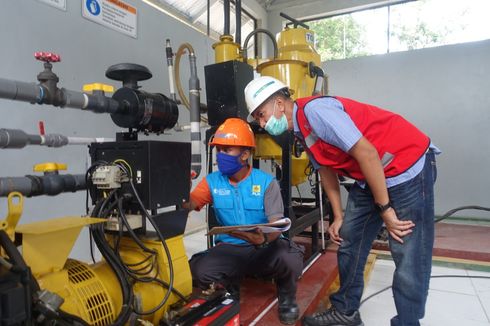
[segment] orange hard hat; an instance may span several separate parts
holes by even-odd
[[[255,141],[254,134],[248,123],[241,119],[237,118],[230,118],[226,120],[220,125],[215,133],[210,145],[217,146],[215,145],[230,146],[255,147]]]

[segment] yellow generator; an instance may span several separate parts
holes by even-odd
[[[145,172],[145,159],[126,155],[123,147],[131,147],[134,155],[143,142],[128,144],[115,143],[91,144],[91,153],[96,162],[85,175],[62,175],[57,172],[66,166],[55,163],[49,163],[36,166],[34,171],[42,171],[45,175],[11,178],[0,178],[0,193],[4,194],[7,187],[18,188],[29,194],[33,194],[25,184],[44,185],[43,191],[50,193],[50,184],[78,183],[80,188],[87,188],[94,204],[90,217],[65,217],[19,225],[23,204],[23,194],[12,191],[8,196],[8,215],[0,224],[0,301],[2,308],[0,315],[0,325],[19,325],[42,324],[50,322],[63,325],[157,325],[172,317],[169,313],[171,307],[182,307],[188,300],[192,292],[191,274],[183,242],[183,237],[187,216],[187,210],[179,209],[153,215],[148,214],[146,207],[151,200],[157,200],[163,205],[169,204],[158,198],[149,198],[141,182],[137,187],[132,179]],[[84,226],[90,228],[90,235],[102,257],[90,264],[68,258],[76,239]],[[183,176],[189,169],[184,168],[184,172],[172,171],[184,180],[179,185],[172,184],[173,191],[180,196],[184,193],[188,195],[189,175]],[[169,146],[189,146],[184,143],[153,142],[157,151]],[[110,163],[101,163],[99,155],[120,157]],[[179,155],[173,158],[162,159],[161,164],[167,165]],[[155,177],[155,182],[162,178],[168,178],[168,173]],[[149,221],[153,230],[147,229],[144,221]],[[22,255],[16,250],[20,246]]]

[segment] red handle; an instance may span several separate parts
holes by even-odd
[[[61,59],[60,55],[50,52],[35,52],[34,55],[35,58],[40,61],[49,62],[60,62],[61,60]]]

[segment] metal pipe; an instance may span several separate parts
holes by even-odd
[[[226,35],[230,35],[230,0],[224,0],[223,6],[224,8],[224,29],[223,34]]]
[[[28,175],[21,177],[6,177],[0,178],[0,197],[6,197],[12,192],[16,191],[28,197],[43,195],[55,196],[63,192],[74,192],[86,189],[86,182],[84,174],[76,175],[67,174],[65,175],[60,175],[56,173],[47,173],[42,176]]]
[[[177,97],[175,92],[174,77],[173,55],[173,52],[170,43],[170,39],[166,39],[166,55],[168,71],[169,82],[170,94],[173,101],[177,103]]]
[[[224,16],[225,22],[223,28],[223,35],[230,35],[230,0],[225,0],[223,3]]]
[[[320,208],[319,206],[320,217],[321,237],[322,248],[323,252],[326,248],[325,241],[325,233],[323,209],[323,197],[321,177],[319,173],[317,173],[317,177],[319,196],[319,202]]]
[[[190,67],[189,92],[190,106],[191,139],[191,151],[192,155],[191,160],[191,169],[193,178],[197,178],[200,174],[202,168],[201,155],[201,143],[200,120],[201,120],[200,113],[200,87],[197,72],[196,57],[193,51],[189,53]]]
[[[235,0],[235,16],[236,21],[235,32],[235,42],[240,45],[241,43],[241,0]]]
[[[96,138],[74,137],[69,137],[59,134],[52,134],[40,135],[30,134],[18,129],[0,129],[0,148],[22,148],[28,145],[38,145],[50,147],[60,147],[68,145],[83,145],[109,141],[113,141],[113,139],[105,138]]]
[[[286,24],[288,25],[292,23],[295,29],[298,25],[303,27],[307,29],[310,27],[303,22],[297,20],[291,17],[284,13],[280,12],[280,16],[287,19],[291,21],[291,23]]]

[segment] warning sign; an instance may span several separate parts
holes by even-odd
[[[135,38],[137,37],[137,9],[134,7],[120,0],[82,0],[82,16],[90,20]]]

